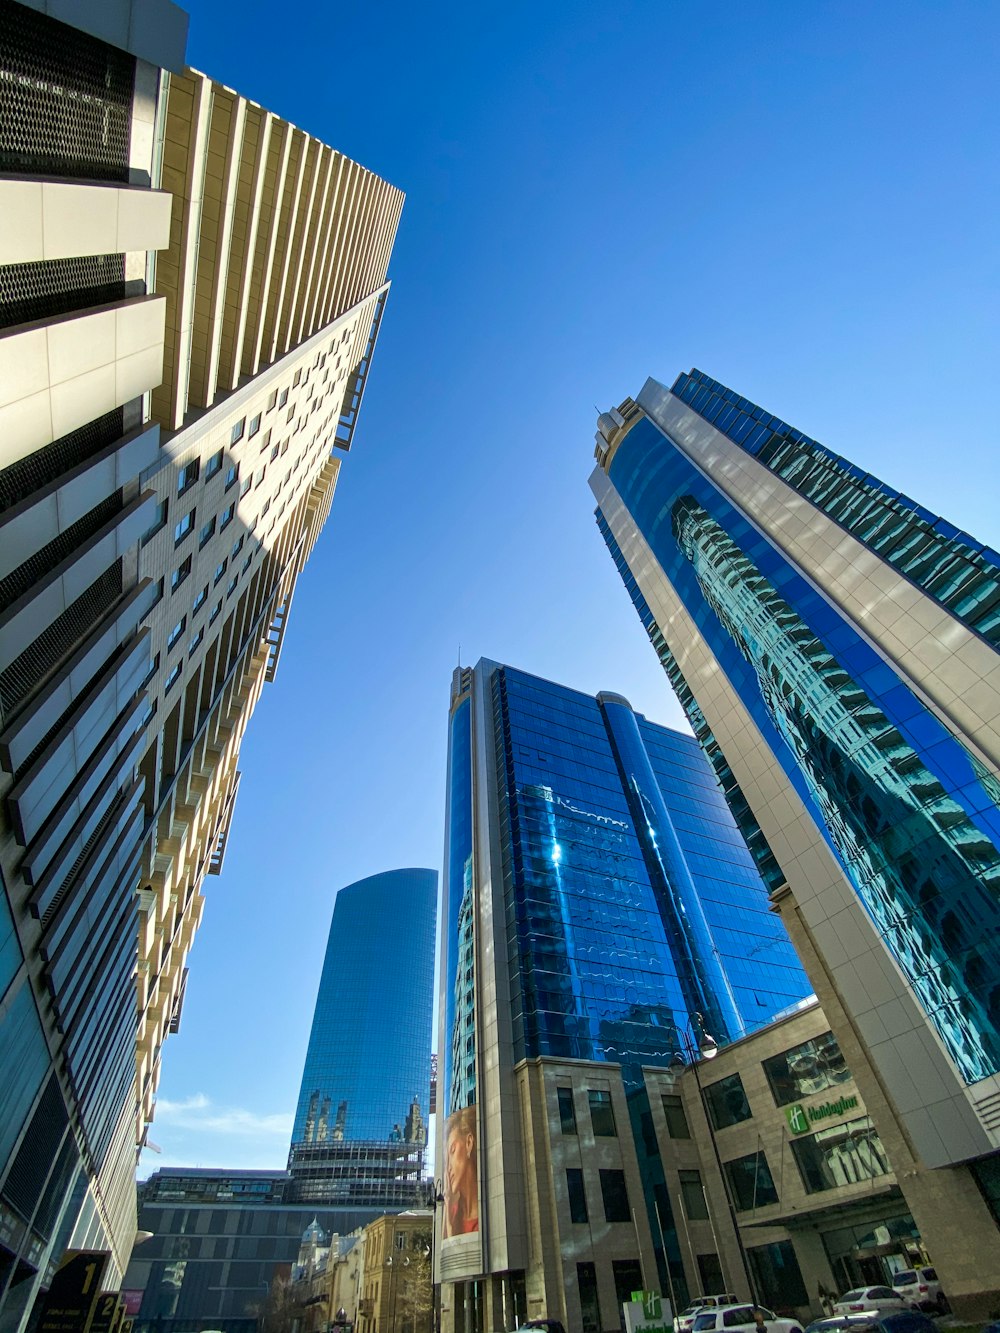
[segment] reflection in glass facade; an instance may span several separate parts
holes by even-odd
[[[428,1114],[437,873],[428,869],[402,869],[376,875],[341,889],[337,894],[294,1123],[292,1145],[336,1145],[358,1141],[425,1145]]]
[[[723,1129],[751,1118],[752,1114],[740,1075],[736,1073],[703,1087],[704,1102],[713,1126],[717,1130]]]
[[[768,910],[767,897],[696,742],[638,717],[616,695],[593,698],[505,666],[491,672],[505,883],[515,1059],[543,1055],[618,1062],[636,1071],[640,1064],[666,1064],[683,1045],[676,1028],[689,1026],[692,1012],[704,1014],[707,1028],[721,1041],[764,1023],[809,990],[783,927]]]
[[[851,622],[687,457],[652,420],[642,415],[618,443],[607,470],[611,483],[662,570],[830,846],[961,1075],[970,1083],[1000,1071],[1000,815],[998,783]],[[992,637],[997,604],[997,557],[766,413],[697,375],[680,379],[673,391],[751,454],[755,455],[981,635]],[[630,570],[625,584],[717,772],[762,873],[774,888],[784,878],[740,790]],[[602,513],[598,522],[624,577],[628,567]]]
[[[880,1138],[868,1115],[840,1123],[809,1136],[791,1140],[790,1148],[808,1193],[820,1192],[846,1185],[872,1181],[889,1173],[891,1168]]]
[[[851,1074],[839,1045],[830,1031],[763,1061],[763,1068],[777,1106],[784,1106],[829,1090],[850,1079]]]

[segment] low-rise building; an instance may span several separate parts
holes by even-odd
[[[413,1210],[381,1217],[365,1228],[361,1290],[355,1333],[433,1333],[433,1291],[431,1277],[433,1214],[430,1210]]]
[[[291,1333],[327,1333],[330,1329],[351,1327],[356,1323],[363,1266],[365,1231],[361,1227],[347,1236],[325,1233],[315,1218],[303,1235],[298,1262],[292,1271],[289,1293],[289,1303],[294,1312],[291,1323]]]
[[[681,1256],[690,1294],[730,1290],[801,1318],[822,1313],[824,1297],[861,1285],[891,1282],[892,1272],[931,1261],[886,1148],[893,1130],[883,1128],[887,1108],[866,1106],[850,1063],[834,1037],[821,1005],[815,999],[753,1034],[718,1051],[711,1059],[689,1059],[687,1066],[647,1071],[651,1116],[662,1162],[670,1210],[681,1238]]]

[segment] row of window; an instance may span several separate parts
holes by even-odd
[[[802,1098],[814,1096],[847,1081],[851,1076],[843,1055],[832,1033],[828,1032],[761,1062],[777,1107],[787,1106]],[[752,1111],[746,1096],[741,1076],[737,1072],[705,1087],[702,1094],[714,1130],[721,1130],[752,1118]],[[675,1138],[689,1138],[690,1134],[679,1096],[663,1096],[663,1103],[669,1135]]]
[[[848,1185],[873,1181],[887,1175],[891,1169],[886,1152],[869,1117],[863,1116],[790,1141],[789,1146],[806,1193],[818,1193]],[[730,1196],[737,1211],[750,1211],[780,1202],[765,1151],[759,1147],[756,1152],[725,1161],[723,1165]],[[681,1193],[687,1217],[691,1220],[708,1220],[709,1214],[701,1175],[696,1169],[679,1172]]]
[[[1000,643],[1000,555],[869,474],[700,372],[679,376],[671,391],[839,524],[994,646]]]
[[[610,1091],[588,1090],[587,1094],[592,1128],[595,1137],[617,1137],[617,1132]],[[573,1088],[558,1087],[557,1091],[562,1133],[574,1135],[578,1133]]]
[[[604,1219],[608,1223],[628,1222],[632,1220],[624,1173],[621,1169],[602,1169],[599,1173]],[[575,1223],[588,1223],[589,1215],[583,1169],[570,1167],[566,1172],[571,1221]]]

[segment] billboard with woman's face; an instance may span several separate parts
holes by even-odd
[[[444,1195],[445,1200],[442,1239],[479,1232],[479,1206],[476,1106],[467,1106],[448,1117],[445,1128]]]

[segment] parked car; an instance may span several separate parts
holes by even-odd
[[[943,1313],[949,1308],[947,1300],[941,1288],[941,1284],[933,1267],[927,1266],[922,1268],[898,1271],[892,1277],[892,1288],[897,1294],[922,1310],[935,1310]]]
[[[873,1326],[874,1333],[937,1333],[937,1327],[932,1319],[918,1310],[911,1309],[901,1312],[884,1314],[880,1315]]]
[[[779,1317],[763,1307],[749,1304],[731,1304],[703,1310],[696,1315],[693,1326],[693,1333],[756,1333],[758,1326],[754,1317],[755,1309],[761,1314],[768,1333],[802,1333],[801,1323],[797,1320]]]
[[[702,1309],[737,1303],[737,1298],[731,1293],[712,1295],[695,1298],[688,1307],[676,1315],[673,1322],[675,1333],[691,1333],[695,1317]]]
[[[911,1309],[911,1302],[896,1294],[889,1287],[882,1285],[873,1285],[868,1287],[853,1289],[844,1294],[834,1305],[834,1314],[866,1313],[870,1311],[876,1311],[880,1314]]]
[[[874,1328],[878,1318],[875,1312],[829,1316],[814,1321],[807,1326],[805,1333],[867,1333]]]

